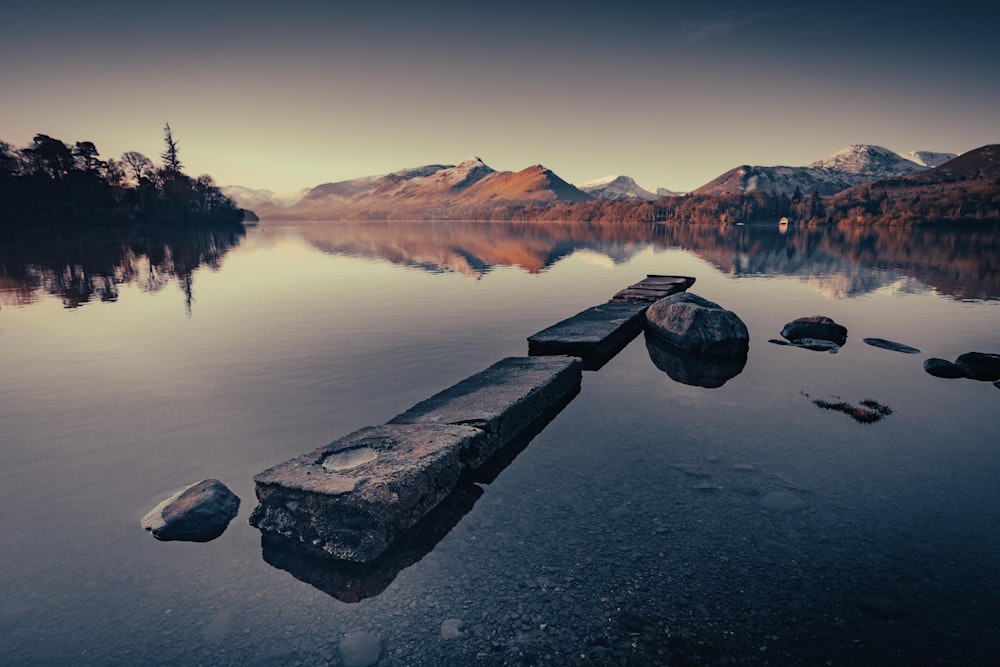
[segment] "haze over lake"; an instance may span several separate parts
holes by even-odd
[[[382,665],[557,664],[871,664],[988,664],[1000,651],[1000,536],[999,390],[990,382],[931,377],[921,362],[970,352],[1000,353],[1000,237],[995,230],[827,228],[560,223],[265,223],[249,230],[95,238],[16,239],[0,245],[0,502],[6,509],[0,635],[9,664],[346,664],[340,640],[360,630],[379,639]],[[338,599],[337,582],[352,573],[290,557],[269,547],[246,521],[254,506],[253,474],[367,425],[377,424],[504,357],[527,354],[526,336],[607,298],[648,274],[694,275],[692,291],[738,313],[750,330],[746,367],[717,388],[686,384],[660,368],[656,343],[641,336],[599,371],[585,373],[581,393],[489,482],[473,485],[418,554],[379,574],[360,601]],[[242,499],[239,514],[222,536],[208,543],[157,542],[138,526],[140,517],[173,491],[204,478],[219,478]],[[826,314],[849,328],[848,342],[836,355],[768,344],[792,318]],[[879,401],[893,412],[869,426],[813,404],[812,400]],[[918,347],[912,356],[864,344],[870,336]]]

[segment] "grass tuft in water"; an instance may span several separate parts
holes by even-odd
[[[843,412],[860,423],[867,424],[875,423],[893,412],[892,408],[870,398],[860,401],[860,407],[842,400],[828,401],[821,399],[812,399],[813,404],[821,408]]]

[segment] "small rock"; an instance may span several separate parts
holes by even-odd
[[[704,480],[692,486],[693,489],[705,492],[712,492],[720,490],[719,487],[705,480]]]
[[[240,501],[223,483],[214,479],[207,479],[190,486],[165,499],[142,518],[141,526],[152,533],[155,538],[162,541],[180,541],[207,542],[221,535],[238,512]]]
[[[454,618],[450,618],[443,621],[441,625],[441,635],[444,640],[451,640],[459,638],[462,634],[464,623],[461,619]]]
[[[901,343],[879,338],[864,338],[863,342],[869,345],[883,349],[900,352],[906,354],[917,354],[921,350]]]
[[[977,380],[988,381],[993,381],[1000,380],[1000,354],[995,354],[976,352],[970,352],[961,355],[955,360],[955,365],[961,368],[964,372],[966,377]]]
[[[777,339],[769,339],[768,342],[779,345],[789,346],[818,351],[826,351],[832,353],[837,353],[841,347],[834,342],[822,339],[808,338],[802,338],[792,341],[788,341]]]
[[[779,513],[789,513],[801,510],[805,508],[806,504],[802,499],[795,495],[784,491],[772,491],[761,497],[758,501],[761,507],[768,511]]]
[[[822,339],[810,338],[802,338],[791,342],[792,346],[798,347],[815,351],[826,351],[832,353],[838,353],[841,346],[832,341]]]
[[[779,334],[786,339],[793,342],[806,338],[825,340],[833,342],[842,347],[846,342],[847,336],[847,329],[827,316],[816,315],[797,319],[786,324]]]
[[[370,633],[363,631],[355,631],[346,635],[339,645],[340,657],[344,667],[370,667],[377,664],[381,656],[382,644],[380,640]]]
[[[930,358],[924,361],[923,365],[925,372],[936,377],[950,379],[961,378],[965,376],[965,371],[959,366],[949,361],[939,358]]]

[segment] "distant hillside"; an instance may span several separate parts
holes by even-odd
[[[579,185],[579,189],[598,199],[609,200],[645,200],[650,201],[658,199],[659,195],[642,188],[630,177],[622,175],[620,176],[611,176],[586,182]]]
[[[939,164],[954,155],[924,151],[909,153],[922,162],[914,161],[885,148],[871,145],[855,144],[804,167],[776,166],[772,167],[744,165],[728,171],[692,192],[697,195],[719,195],[743,193],[758,190],[791,196],[797,190],[806,196],[815,192],[822,196],[832,195],[852,187],[880,179],[904,176],[924,170],[935,163]]]
[[[233,200],[239,207],[253,209],[270,206],[283,207],[296,203],[304,197],[312,188],[305,188],[290,192],[276,193],[267,189],[255,189],[237,185],[230,185],[219,187],[223,194]]]
[[[495,171],[478,158],[472,158],[457,165],[430,165],[402,170],[382,176],[374,176],[320,185],[314,188],[297,203],[282,211],[271,211],[268,217],[315,219],[351,218],[360,219],[415,219],[477,217],[491,214],[496,207],[517,206],[541,206],[555,202],[578,202],[592,200],[592,196],[580,190],[541,165],[536,165],[517,172]]]
[[[806,222],[865,224],[911,224],[1000,223],[1000,145],[988,145],[964,154],[929,170],[899,178],[884,179],[851,188],[824,201],[823,211],[815,215],[804,215],[800,218]]]

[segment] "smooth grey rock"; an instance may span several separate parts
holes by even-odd
[[[900,352],[906,354],[916,354],[921,353],[919,349],[900,343],[880,338],[864,338],[863,342],[869,345],[883,349]]]
[[[953,379],[965,377],[965,370],[961,367],[949,361],[939,358],[930,358],[924,361],[923,365],[925,372],[939,378]]]
[[[728,356],[745,355],[749,346],[749,333],[743,321],[733,312],[725,309],[715,303],[689,292],[683,292],[662,299],[652,304],[646,312],[647,327],[653,333],[670,343],[686,350],[696,352],[705,356]]]
[[[833,342],[842,347],[847,341],[847,329],[827,316],[816,315],[796,319],[786,324],[779,334],[790,342],[805,338],[819,339]]]
[[[204,542],[212,540],[221,535],[238,512],[240,501],[223,483],[215,479],[207,479],[185,488],[164,500],[144,516],[141,521],[141,526],[152,533],[155,538],[162,541],[181,541]]]
[[[453,618],[449,618],[442,622],[440,631],[442,639],[447,640],[451,640],[458,639],[462,634],[464,623],[461,619]]]
[[[993,381],[1000,380],[1000,354],[985,353],[977,352],[970,352],[960,355],[955,361],[955,365],[959,366],[964,372],[965,377],[977,380],[986,381]]]
[[[356,631],[347,634],[340,643],[339,648],[340,657],[344,667],[371,667],[379,662],[382,650],[382,642],[376,636],[364,631]]]
[[[834,354],[840,351],[840,347],[835,342],[821,339],[805,338],[789,341],[777,339],[769,339],[768,342],[779,345],[795,347],[816,351],[825,351]]]
[[[386,425],[362,429],[323,447],[263,471],[254,477],[259,504],[250,516],[250,523],[265,533],[278,535],[317,547],[335,558],[359,562],[370,562],[388,548],[398,533],[414,525],[451,492],[464,469],[463,456],[474,456],[485,449],[487,435],[479,429],[463,425],[426,423]]]
[[[721,356],[709,356],[687,351],[647,331],[645,337],[647,351],[653,364],[672,379],[685,385],[709,388],[718,388],[742,372],[747,360],[746,351],[737,354]]]
[[[557,410],[579,391],[582,377],[582,361],[575,357],[538,356],[507,358],[416,405],[390,420],[387,424],[460,424],[474,426],[485,433],[486,438],[463,450],[463,462],[470,468],[478,467],[500,448],[514,440],[534,423]]]
[[[772,491],[762,496],[758,501],[761,507],[769,511],[779,513],[788,513],[798,511],[804,509],[807,505],[802,499],[795,495],[785,491]]]

